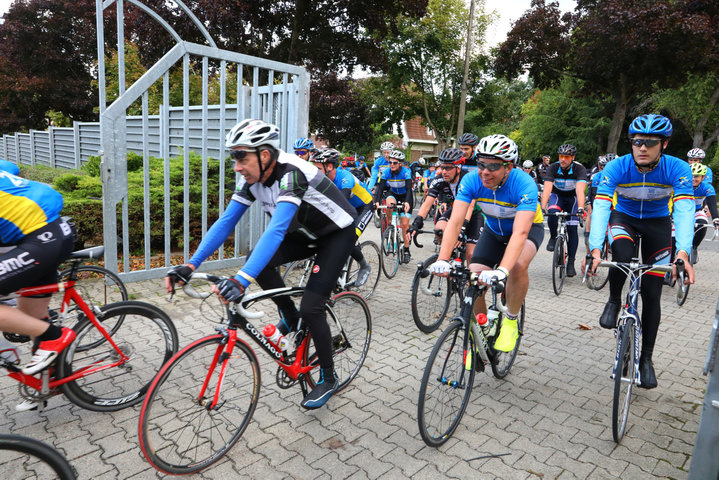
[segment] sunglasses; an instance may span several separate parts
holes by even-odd
[[[477,166],[478,170],[483,170],[487,169],[488,171],[493,172],[497,171],[508,163],[504,162],[500,163],[491,163],[487,164],[478,161]]]
[[[389,162],[389,165],[398,165],[402,162],[398,162],[394,161],[396,162]]]
[[[653,147],[657,145],[662,141],[658,139],[640,139],[636,138],[638,139],[631,139],[631,144],[636,147],[641,147],[645,145],[649,148]]]
[[[246,155],[251,152],[245,150],[234,150],[230,152],[230,157],[235,160],[241,160],[246,157]]]
[[[445,170],[448,171],[457,168],[456,166],[452,164],[453,165],[442,165],[438,168],[441,170]]]
[[[295,150],[295,154],[299,156],[304,155],[307,153],[307,150]]]

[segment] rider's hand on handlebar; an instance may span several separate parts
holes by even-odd
[[[682,250],[677,253],[675,262],[674,262],[672,270],[672,278],[677,281],[678,273],[676,263],[679,260],[683,260],[684,264],[685,277],[685,284],[693,284],[695,281],[695,271],[689,260],[687,253]]]
[[[451,264],[444,260],[438,260],[430,265],[428,269],[430,273],[435,275],[444,277],[448,276],[448,275],[451,270]]]
[[[179,265],[174,267],[167,272],[167,276],[165,278],[165,285],[168,293],[172,293],[174,289],[174,283],[178,282],[181,284],[189,283],[192,273],[195,269],[194,265],[188,264],[183,265]]]
[[[234,278],[226,278],[216,284],[217,293],[219,294],[226,303],[232,302],[236,302],[242,298],[245,288],[239,281]]]
[[[587,266],[587,262],[591,257],[592,261],[589,269],[588,276],[593,276],[595,273],[597,267],[601,261],[601,251],[595,248],[592,253],[583,259],[581,265],[581,271],[584,272]]]
[[[485,284],[490,285],[494,279],[501,282],[507,278],[506,270],[502,268],[499,268],[495,270],[484,270],[479,273],[479,281]]]

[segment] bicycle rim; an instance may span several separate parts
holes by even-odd
[[[449,309],[452,292],[448,278],[439,277],[429,274],[422,278],[422,276],[429,266],[436,261],[439,255],[435,254],[423,262],[422,268],[415,273],[411,288],[411,307],[413,319],[419,330],[425,333],[430,333],[439,328]]]
[[[260,371],[256,356],[244,342],[238,340],[228,361],[217,405],[212,411],[208,409],[219,386],[220,363],[216,364],[203,397],[199,398],[201,389],[216,353],[225,349],[223,335],[214,335],[196,341],[186,347],[164,366],[151,386],[140,413],[139,426],[140,447],[145,457],[157,470],[172,474],[188,474],[204,469],[221,459],[237,442],[249,424],[258,402],[261,382]]]
[[[493,362],[491,366],[493,374],[496,378],[502,379],[509,373],[517,357],[522,337],[525,317],[525,305],[522,304],[518,321],[519,336],[514,349],[510,352],[504,352],[495,350],[495,362]],[[501,314],[500,323],[496,331],[496,335],[498,335],[505,317]],[[492,346],[496,337],[493,337],[490,341]]]
[[[282,266],[280,270],[283,280],[286,286],[305,287],[310,271],[311,265],[313,262],[313,258],[295,261],[286,266],[283,271]]]
[[[589,276],[588,278],[591,287],[595,290],[600,290],[607,284],[609,277],[610,268],[599,268],[595,270],[595,276]],[[609,257],[609,248],[608,241],[605,239],[601,255],[601,260],[607,260]]]
[[[0,434],[0,461],[3,471],[3,477],[9,479],[48,479],[75,480],[77,475],[74,469],[63,455],[50,445],[29,437],[7,434]]]
[[[555,244],[555,247],[553,255],[553,259],[552,278],[554,291],[557,296],[561,293],[563,286],[565,273],[564,252],[564,242],[561,237],[557,237]]]
[[[381,250],[382,254],[382,268],[386,277],[389,279],[393,278],[397,272],[399,264],[399,256],[398,247],[394,233],[395,229],[394,225],[390,225],[385,230],[382,236],[382,246]]]
[[[380,276],[382,268],[382,261],[379,247],[373,241],[365,241],[360,244],[360,249],[364,258],[370,265],[372,269],[370,275],[365,284],[359,286],[351,285],[350,290],[356,292],[366,299],[370,298],[374,292]],[[359,264],[352,259],[349,266],[348,281],[354,283],[356,282],[359,269]]]
[[[677,297],[676,301],[678,306],[683,306],[687,299],[688,293],[690,286],[689,284],[683,284],[677,279]]]
[[[156,307],[146,303],[129,301],[105,306],[97,319],[112,324],[118,316],[124,317],[120,326],[110,337],[128,359],[120,365],[92,373],[61,385],[62,392],[74,403],[86,409],[97,411],[114,411],[139,403],[151,382],[164,363],[172,357],[178,348],[178,337],[174,326],[168,316]],[[77,337],[73,344],[62,352],[57,362],[57,377],[61,378],[96,367],[110,365],[120,360],[120,355],[86,317],[74,327]]]
[[[614,441],[619,443],[625,432],[631,399],[631,395],[635,374],[634,335],[634,330],[635,326],[633,322],[627,322],[624,327],[621,334],[622,342],[615,373],[612,412],[612,430]]]
[[[464,362],[463,339],[465,330],[461,321],[457,320],[452,322],[440,335],[431,352],[426,365],[420,387],[418,403],[418,426],[421,437],[428,446],[439,447],[449,439],[459,424],[468,404],[473,384],[475,371],[470,362],[469,369],[465,368]]]

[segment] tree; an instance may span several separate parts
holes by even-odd
[[[508,135],[519,129],[521,118],[521,108],[535,92],[532,83],[518,80],[510,82],[502,79],[490,79],[475,93],[469,105],[465,121],[465,131],[474,133],[480,137],[498,133]]]

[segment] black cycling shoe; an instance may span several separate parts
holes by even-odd
[[[321,371],[320,379],[313,390],[307,394],[301,403],[301,406],[306,409],[317,409],[324,405],[336,391],[339,385],[339,381],[335,372],[330,375],[326,375]]]
[[[555,247],[556,237],[550,237],[550,238],[546,246],[546,250],[552,252],[553,252]]]
[[[656,388],[658,384],[652,362],[650,358],[640,357],[639,365],[640,379],[640,383],[639,387],[647,389],[651,389]]]
[[[610,300],[606,303],[602,314],[599,322],[601,327],[607,329],[611,329],[616,328],[617,319],[621,306],[619,303],[615,303]]]
[[[566,267],[567,278],[568,277],[572,277],[576,276],[576,272],[573,261],[569,261]]]

